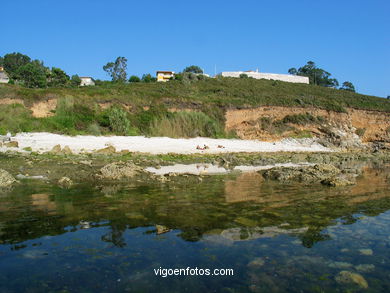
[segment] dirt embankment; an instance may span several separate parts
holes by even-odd
[[[247,139],[257,139],[276,140],[290,136],[294,133],[291,129],[295,128],[295,133],[298,131],[305,131],[315,136],[321,136],[327,128],[337,128],[343,131],[359,134],[363,142],[383,141],[390,142],[390,113],[377,111],[359,110],[349,108],[346,113],[341,113],[315,108],[281,107],[272,106],[270,107],[261,107],[250,109],[234,109],[226,111],[226,130],[230,131],[234,129],[240,138]],[[292,116],[303,115],[310,115],[316,118],[321,118],[314,122],[297,123],[297,124],[286,122],[291,128],[284,131],[271,131],[275,129],[265,128],[261,121],[281,122],[288,115]]]

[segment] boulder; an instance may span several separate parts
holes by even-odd
[[[354,283],[358,285],[360,287],[366,289],[368,288],[368,284],[367,282],[362,275],[348,271],[341,271],[335,278],[335,280],[339,283],[346,283],[346,284],[350,283]]]
[[[277,167],[264,171],[263,172],[263,177],[267,179],[276,180],[284,182],[296,181],[300,182],[309,183],[321,183],[325,185],[336,187],[351,185],[355,184],[355,182],[351,176],[347,178],[346,174],[342,174],[341,170],[332,165],[328,164],[317,164],[317,165],[305,167]]]
[[[311,183],[312,182],[321,182],[321,181],[340,174],[340,170],[332,165],[326,164],[317,164],[319,165],[304,167],[277,167],[267,170],[263,172],[263,177],[274,180],[283,181],[295,181]]]
[[[131,178],[143,172],[143,168],[136,165],[131,162],[116,162],[109,164],[100,169],[100,174],[98,175],[100,178],[107,179],[116,180],[124,178]]]
[[[2,169],[0,169],[0,187],[7,187],[11,185],[16,182],[16,180],[11,174],[6,171]]]
[[[66,177],[61,177],[63,178],[59,179],[58,184],[59,185],[64,188],[69,188],[73,185],[73,181],[70,178]]]
[[[73,153],[69,146],[65,146],[62,150],[62,154],[67,154],[68,155],[73,154]]]
[[[17,148],[19,147],[19,145],[17,141],[9,141],[11,142],[4,143],[4,146],[8,147],[12,147]]]
[[[61,145],[58,144],[54,146],[50,152],[50,153],[54,154],[58,154],[61,153]]]
[[[101,149],[97,150],[96,153],[99,154],[111,154],[116,153],[116,151],[115,147],[111,146],[108,146],[108,147]]]

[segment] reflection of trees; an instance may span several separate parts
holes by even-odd
[[[329,235],[321,233],[321,229],[317,230],[318,229],[310,229],[298,237],[301,239],[303,247],[305,247],[310,248],[314,246],[314,244],[321,241],[330,240],[331,238]]]
[[[126,243],[122,233],[124,233],[126,229],[126,225],[120,224],[111,224],[110,229],[111,231],[101,237],[102,241],[113,243],[116,246],[121,248],[126,246]]]

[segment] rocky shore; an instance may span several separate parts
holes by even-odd
[[[181,154],[165,154],[157,155],[134,153],[112,153],[74,154],[62,151],[39,154],[33,152],[0,154],[0,161],[2,168],[0,172],[0,187],[12,186],[23,180],[40,180],[67,188],[79,183],[90,182],[111,182],[146,181],[160,184],[175,180],[190,180],[188,176],[201,179],[202,177],[215,174],[233,174],[243,172],[259,172],[265,179],[283,182],[300,182],[304,184],[311,184],[316,183],[334,187],[353,185],[363,166],[370,164],[377,164],[390,163],[390,152],[386,151],[372,152],[343,152],[321,153],[260,153],[198,154],[185,155]],[[151,172],[168,167],[169,172]],[[195,167],[198,172],[190,172],[186,166]]]

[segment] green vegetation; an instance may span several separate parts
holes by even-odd
[[[353,84],[351,82],[347,81],[345,81],[340,88],[342,90],[346,90],[350,91],[355,92],[355,88]]]
[[[186,67],[183,71],[183,72],[190,73],[199,74],[203,74],[203,70],[198,66],[194,65],[193,65]]]
[[[0,98],[22,99],[26,107],[19,105],[0,105],[0,130],[3,134],[8,130],[13,132],[28,131],[47,131],[71,134],[85,133],[98,134],[115,133],[125,135],[169,135],[175,137],[205,135],[215,137],[226,137],[231,136],[224,132],[224,114],[227,108],[246,108],[262,106],[278,106],[312,108],[312,107],[341,112],[346,112],[348,107],[390,112],[390,100],[363,95],[349,91],[304,84],[297,84],[247,78],[208,78],[192,80],[186,78],[180,81],[176,79],[166,83],[148,82],[117,83],[107,82],[100,82],[98,86],[69,88],[59,87],[42,89],[36,88],[26,88],[19,85],[0,85]],[[276,133],[291,129],[291,124],[323,123],[322,117],[314,117],[310,114],[288,115],[281,121],[260,121],[263,128],[273,128]],[[33,118],[28,109],[33,103],[57,98],[58,104],[53,117]],[[59,71],[53,81],[59,82],[64,79],[64,75]],[[99,104],[108,102],[112,104],[111,108],[102,110]],[[167,108],[176,108],[178,113],[170,113]],[[78,82],[77,76],[73,76],[71,81]],[[188,108],[193,112],[184,112]]]
[[[313,84],[326,87],[332,87],[336,88],[339,84],[336,78],[330,78],[331,74],[323,69],[317,67],[315,63],[312,61],[308,61],[307,64],[297,69],[295,68],[290,68],[288,71],[289,74],[309,77],[309,80],[310,84]]]
[[[117,57],[117,59],[113,62],[109,62],[105,65],[103,66],[103,70],[107,72],[110,76],[111,77],[113,82],[125,82],[127,79],[127,72],[126,74],[127,66],[127,59],[124,57]]]
[[[366,131],[366,129],[364,128],[358,128],[355,132],[358,136],[363,137]]]
[[[306,114],[300,114],[288,115],[283,118],[283,123],[290,123],[300,125],[304,125],[311,124],[320,123],[324,122],[325,117],[319,116],[315,117],[309,113],[304,113]]]

